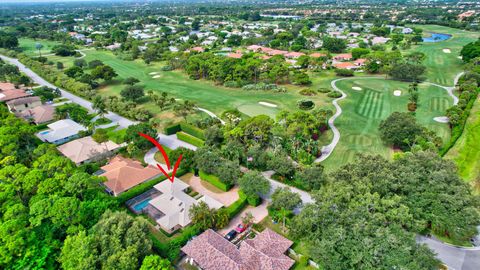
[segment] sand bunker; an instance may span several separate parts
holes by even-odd
[[[394,96],[401,96],[401,92],[402,94],[401,90],[395,90],[393,93]]]
[[[158,74],[158,72],[150,72],[149,75],[153,75]]]
[[[459,59],[463,59],[462,56],[458,56],[457,58]]]
[[[258,102],[259,104],[264,106],[276,108],[277,106],[278,105],[266,102]]]
[[[433,120],[440,123],[447,123],[449,122],[449,118],[445,116],[442,116],[438,117],[434,117]]]
[[[451,50],[449,49],[443,49],[442,51],[445,53],[451,53]]]
[[[156,75],[151,78],[157,78],[162,77],[160,75]]]
[[[363,89],[360,87],[355,86],[353,87],[352,88],[352,89],[357,91],[361,91]]]

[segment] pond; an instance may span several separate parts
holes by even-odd
[[[423,42],[438,42],[450,39],[452,36],[453,35],[438,33],[429,33],[430,35],[429,37],[425,37],[423,38]]]

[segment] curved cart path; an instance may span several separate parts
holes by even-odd
[[[321,151],[322,155],[314,161],[316,162],[321,162],[327,159],[332,153],[336,146],[340,140],[341,135],[338,129],[334,123],[337,118],[342,114],[342,109],[337,102],[347,97],[347,94],[337,87],[336,84],[338,81],[354,79],[363,79],[382,78],[377,76],[378,77],[353,77],[336,79],[331,82],[331,86],[335,91],[340,92],[342,96],[333,100],[332,103],[336,109],[335,114],[328,120],[328,124],[333,133],[333,137],[331,143],[322,147]],[[453,101],[453,105],[457,104],[459,100],[457,96],[455,96],[454,91],[459,79],[465,72],[461,72],[454,77],[454,82],[453,86],[445,86],[429,82],[423,82],[424,84],[428,84],[436,86],[445,89],[450,96],[452,97]]]

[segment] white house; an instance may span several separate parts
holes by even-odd
[[[37,137],[41,139],[42,141],[51,143],[56,144],[61,144],[71,140],[78,137],[78,133],[81,131],[85,131],[88,129],[83,126],[70,119],[63,119],[50,124],[48,126],[49,129],[41,132],[37,133]]]
[[[191,220],[189,216],[189,210],[193,205],[203,201],[211,208],[216,209],[223,207],[223,204],[210,197],[205,195],[197,200],[185,193],[185,190],[190,186],[179,179],[175,179],[173,182],[166,180],[154,186],[154,188],[161,192],[162,194],[150,200],[149,204],[162,213],[156,221],[162,228],[168,232],[172,232],[178,229],[186,226],[190,224]]]

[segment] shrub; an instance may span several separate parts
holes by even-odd
[[[160,69],[163,71],[171,71],[175,69],[171,66],[167,65],[168,66],[164,66]]]
[[[327,94],[327,96],[331,98],[338,98],[342,96],[343,95],[339,92],[337,91],[333,91]]]
[[[191,144],[195,146],[200,147],[204,146],[204,141],[188,134],[183,132],[177,132],[176,134],[178,139]]]
[[[348,77],[354,76],[354,71],[349,69],[336,69],[335,72],[337,76]]]
[[[171,135],[176,133],[180,131],[181,131],[181,129],[180,124],[173,124],[175,125],[168,126],[164,128],[164,133],[167,135]]]
[[[240,83],[239,83],[235,81],[228,81],[224,83],[224,86],[230,88],[237,88],[241,87]]]
[[[252,197],[248,197],[247,200],[248,204],[255,207],[261,204],[262,200],[259,196],[250,196]]]
[[[320,88],[319,87],[318,92],[323,93],[327,93],[331,92],[331,90],[327,88]]]
[[[307,88],[306,89],[302,89],[299,93],[302,95],[307,96],[313,96],[317,94],[313,89]]]
[[[174,261],[180,258],[180,248],[186,244],[191,238],[201,233],[203,231],[198,227],[194,225],[193,226],[189,226],[182,229],[178,236],[177,236],[168,243],[163,243],[159,240],[152,234],[150,234],[152,241],[152,245],[154,250],[163,257],[167,258],[171,261]]]
[[[213,185],[221,190],[226,192],[227,191],[231,189],[232,185],[230,184],[223,183],[218,177],[214,175],[208,174],[200,170],[199,173],[200,179],[204,180]]]
[[[307,100],[303,99],[305,100],[299,100],[297,103],[298,108],[302,109],[303,110],[310,110],[314,108],[315,107],[315,103],[311,100]]]
[[[190,135],[198,138],[202,140],[205,140],[205,136],[204,131],[196,127],[185,122],[181,122],[180,125],[182,131]]]

